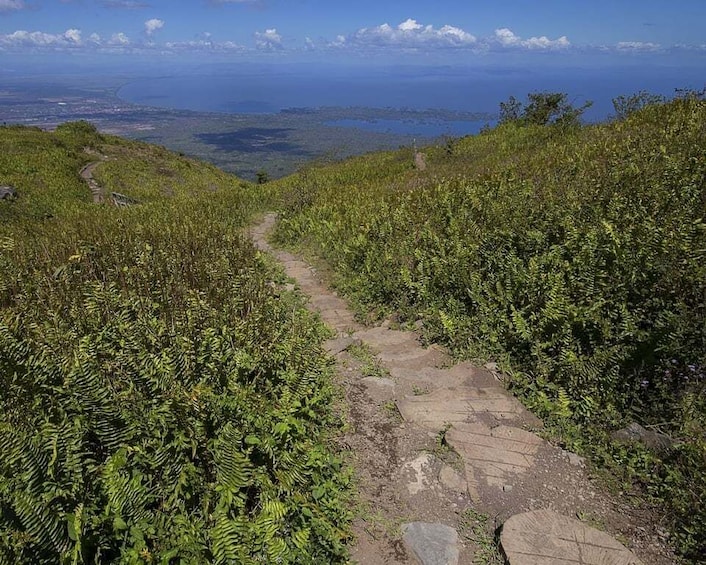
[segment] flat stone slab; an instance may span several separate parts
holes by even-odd
[[[480,491],[483,486],[497,489],[502,492],[509,492],[508,488],[517,483],[533,467],[536,453],[545,440],[528,431],[508,426],[499,426],[491,428],[481,423],[457,424],[445,433],[446,439],[462,458],[464,462],[469,494],[474,501],[481,501]]]
[[[380,326],[356,332],[355,337],[374,344],[380,348],[384,348],[402,345],[409,346],[419,345],[419,343],[416,335],[412,333],[398,330],[393,330]]]
[[[375,386],[389,388],[393,388],[397,385],[392,379],[377,377],[366,377],[362,379],[363,384]]]
[[[421,565],[457,565],[459,560],[458,535],[455,529],[441,524],[432,524],[420,522],[414,522],[402,526],[404,542],[409,551],[417,558]]]
[[[608,534],[595,529],[575,519],[569,518],[548,510],[540,510],[516,515],[507,520],[503,526],[500,539],[502,549],[509,565],[642,565],[635,555]]]
[[[405,420],[419,424],[433,431],[437,431],[447,424],[471,423],[484,421],[510,423],[527,421],[526,410],[515,398],[511,397],[500,387],[473,387],[464,385],[460,387],[440,389],[426,395],[416,396],[409,396],[398,402],[398,407]]]
[[[327,340],[323,345],[325,351],[332,355],[336,355],[344,351],[354,344],[359,345],[361,341],[351,337],[344,336],[333,339]]]

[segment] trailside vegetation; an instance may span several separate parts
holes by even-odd
[[[660,504],[672,525],[673,539],[687,558],[699,561],[706,553],[706,131],[706,102],[699,96],[682,96],[669,103],[641,95],[615,102],[620,119],[610,123],[578,127],[578,115],[563,98],[531,97],[527,106],[515,103],[503,108],[509,118],[494,129],[426,151],[427,169],[414,170],[412,149],[361,157],[333,166],[309,169],[277,182],[283,195],[283,211],[276,235],[280,242],[305,247],[323,257],[336,271],[335,283],[368,311],[397,312],[403,320],[423,319],[427,338],[450,346],[459,357],[499,360],[510,375],[510,387],[551,424],[565,445],[618,474],[622,491],[639,492],[642,499]],[[669,436],[672,447],[662,452],[611,442],[610,433],[633,421]],[[574,127],[563,127],[563,114]]]
[[[331,443],[339,422],[331,410],[331,369],[321,346],[327,330],[305,309],[300,298],[284,289],[282,274],[252,243],[242,229],[269,200],[265,191],[207,166],[151,146],[99,135],[88,123],[69,124],[52,133],[17,127],[0,128],[0,183],[17,187],[18,198],[0,204],[0,563],[232,563],[344,563],[349,532],[348,475]],[[121,192],[138,204],[122,208],[93,204],[89,189],[77,173],[84,164],[101,158],[94,174],[106,191]]]

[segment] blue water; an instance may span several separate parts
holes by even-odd
[[[676,87],[702,88],[704,83],[703,69],[667,67],[657,68],[643,67],[572,69],[549,68],[539,69],[514,68],[508,69],[495,68],[471,69],[453,68],[357,69],[318,69],[279,67],[246,68],[215,66],[211,68],[187,71],[172,70],[169,76],[145,78],[131,82],[120,89],[118,96],[129,102],[167,108],[229,113],[275,113],[290,107],[354,106],[380,108],[441,109],[475,112],[496,112],[500,103],[512,95],[522,99],[530,91],[558,91],[567,93],[572,103],[579,105],[589,99],[595,102],[585,116],[590,120],[605,119],[612,111],[611,99],[616,96],[644,90],[657,94],[672,95]],[[398,128],[395,124],[377,124],[355,123],[355,127],[376,128],[381,127]]]

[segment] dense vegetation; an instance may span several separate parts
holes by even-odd
[[[397,312],[402,321],[423,317],[427,338],[447,344],[461,357],[499,360],[511,375],[511,387],[551,423],[565,445],[622,474],[623,490],[638,487],[643,497],[663,504],[683,555],[698,562],[706,553],[706,196],[706,104],[697,96],[684,96],[670,103],[641,99],[617,101],[621,120],[584,127],[548,116],[543,127],[526,117],[533,104],[513,106],[516,116],[492,130],[427,150],[427,169],[414,170],[412,151],[377,154],[322,168],[310,168],[280,182],[284,209],[277,236],[281,242],[302,246],[324,258],[336,270],[336,283],[368,311]],[[633,420],[669,435],[674,441],[672,448],[661,452],[611,442],[610,433]]]
[[[0,512],[0,563],[332,563],[344,561],[348,533],[347,476],[328,441],[337,424],[331,412],[330,368],[320,346],[326,330],[304,309],[299,297],[283,290],[281,273],[255,248],[241,229],[268,200],[264,190],[159,148],[98,135],[88,123],[73,123],[51,134],[28,128],[0,128],[0,183],[16,186],[19,198],[0,202]],[[107,190],[123,193],[140,203],[127,208],[94,204],[78,169],[101,154],[108,158],[94,173]]]

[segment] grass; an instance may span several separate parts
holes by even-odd
[[[500,552],[499,543],[491,524],[489,517],[471,508],[469,508],[462,513],[458,528],[460,538],[465,542],[471,542],[475,548],[473,560],[473,565],[503,565],[505,561],[502,557]]]
[[[349,354],[360,363],[360,372],[363,377],[382,378],[390,378],[389,370],[385,367],[381,360],[375,355],[370,347],[365,344],[361,343],[359,344],[353,344],[347,348]]]

